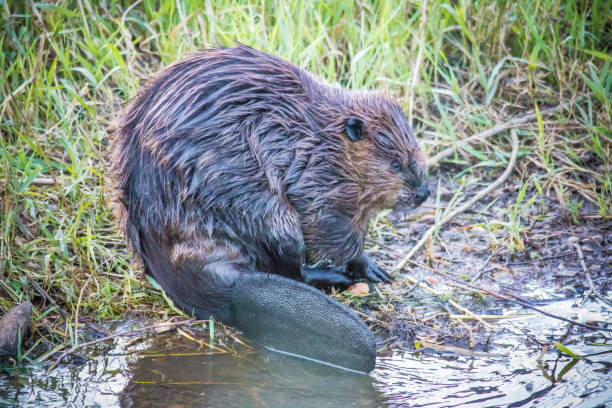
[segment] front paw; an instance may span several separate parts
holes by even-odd
[[[392,279],[388,272],[365,255],[360,258],[350,262],[347,266],[348,271],[357,278],[363,278],[370,282],[377,283],[381,282],[390,283]]]
[[[348,276],[346,269],[342,267],[316,267],[304,265],[301,269],[301,276],[303,281],[309,285],[321,288],[326,288],[332,286],[348,286],[354,282],[352,276]]]

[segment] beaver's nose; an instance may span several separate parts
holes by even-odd
[[[414,197],[415,202],[416,206],[417,206],[421,204],[428,198],[430,194],[430,190],[428,185],[427,183],[423,183],[418,189]]]

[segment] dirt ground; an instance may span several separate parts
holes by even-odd
[[[582,298],[577,307],[589,296],[610,308],[610,287],[612,280],[612,222],[596,216],[596,206],[587,204],[579,210],[584,223],[576,226],[555,200],[533,188],[526,189],[523,200],[517,204],[519,192],[511,177],[501,188],[486,196],[472,208],[444,225],[429,243],[411,259],[392,285],[372,289],[378,298],[363,306],[371,307],[371,323],[378,329],[387,349],[402,348],[413,349],[418,339],[451,346],[457,346],[484,351],[494,331],[468,314],[489,315],[484,320],[492,325],[518,302],[537,307],[560,299]],[[368,253],[390,270],[436,221],[435,206],[426,204],[406,217],[397,220],[392,213],[387,218],[393,221],[380,220],[372,228]],[[432,183],[439,183],[437,194],[441,208],[446,208],[453,199],[458,186],[457,177],[442,172],[431,177]],[[585,336],[592,331],[577,327],[572,331],[567,322],[558,321],[568,327],[567,335],[583,332]],[[461,195],[468,198],[482,187],[472,184]],[[611,321],[582,322],[598,327],[610,327]],[[558,315],[562,318],[575,319],[576,315]],[[454,301],[467,312],[448,302]]]

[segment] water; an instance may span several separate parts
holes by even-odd
[[[428,349],[414,353],[396,353],[389,357],[380,357],[371,376],[353,374],[272,353],[252,350],[228,338],[216,343],[218,349],[208,348],[174,332],[149,336],[136,345],[129,338],[119,339],[105,355],[97,355],[83,361],[61,366],[47,375],[44,367],[28,366],[16,368],[5,367],[0,375],[0,405],[32,407],[49,406],[76,407],[108,407],[121,405],[127,407],[175,407],[186,406],[209,407],[406,407],[612,407],[612,353],[575,360],[551,346],[538,362],[543,344],[566,333],[567,325],[560,321],[537,314],[497,322],[498,332],[492,334],[485,357],[436,351]],[[583,321],[595,320],[611,321],[611,309],[598,301],[590,301],[578,308],[574,300],[560,300],[540,305],[544,310]],[[566,345],[575,353],[581,355],[610,351],[610,347],[588,344],[605,342],[604,334],[574,328],[568,335]],[[524,309],[507,306],[504,314],[527,313]],[[195,332],[199,338],[206,339],[208,334]]]

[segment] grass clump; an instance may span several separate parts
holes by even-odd
[[[612,130],[611,88],[612,8],[609,1],[579,1],[529,0],[518,2],[443,1],[317,2],[284,1],[252,4],[231,0],[215,2],[161,0],[137,2],[77,0],[51,3],[8,0],[2,3],[0,42],[0,198],[0,309],[4,311],[26,298],[34,302],[35,329],[49,346],[67,340],[80,313],[80,321],[121,317],[131,309],[163,314],[163,300],[142,280],[112,216],[106,172],[109,166],[105,155],[108,127],[126,101],[135,95],[142,78],[186,54],[216,44],[232,45],[234,40],[279,55],[329,81],[353,88],[385,88],[405,105],[425,148],[431,155],[468,136],[529,111],[562,104],[566,107],[554,116],[520,127],[521,144],[517,183],[522,197],[509,210],[507,227],[514,249],[523,251],[521,219],[524,206],[538,205],[538,197],[552,196],[572,223],[601,222],[612,219]],[[491,178],[507,164],[508,138],[504,132],[484,143],[463,148],[441,164],[445,170],[462,170],[462,178]]]

